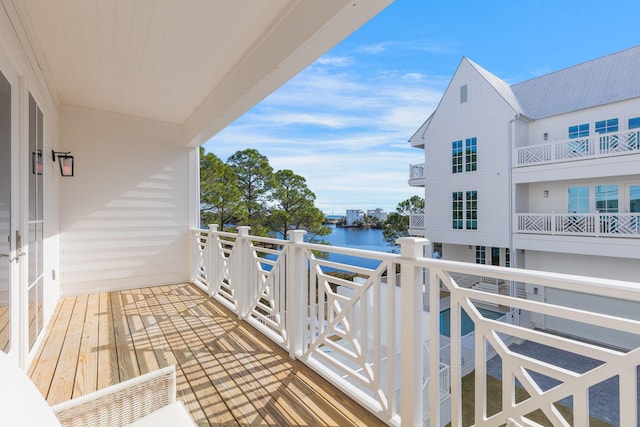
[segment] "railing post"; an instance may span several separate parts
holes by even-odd
[[[219,265],[220,257],[217,233],[218,229],[218,224],[208,224],[209,232],[209,237],[207,241],[207,246],[205,266],[208,284],[208,292],[210,297],[213,297],[218,292],[219,286],[219,282],[218,278],[220,273]]]
[[[401,248],[401,327],[400,384],[401,396],[400,409],[402,426],[423,426],[423,349],[424,341],[422,329],[423,313],[422,282],[423,278],[422,269],[414,264],[416,259],[423,257],[424,246],[430,242],[425,238],[404,237],[395,241]],[[439,408],[431,408],[432,416],[436,414]],[[432,381],[438,381],[435,377]]]
[[[292,243],[289,249],[286,266],[287,270],[286,279],[287,277],[286,297],[285,301],[286,305],[286,326],[288,341],[289,354],[292,359],[295,359],[302,354],[303,350],[304,334],[304,325],[306,325],[305,313],[306,305],[304,288],[307,282],[307,262],[303,248],[300,247],[300,243],[303,243],[306,231],[302,230],[290,230],[288,233]]]
[[[250,243],[248,238],[250,229],[250,226],[237,226],[238,236],[235,245],[235,285],[234,289],[237,296],[236,302],[237,308],[237,314],[240,319],[245,319],[248,314],[249,308],[249,304],[251,293],[251,263],[249,247]]]

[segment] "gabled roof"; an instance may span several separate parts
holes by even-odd
[[[537,119],[573,111],[633,98],[640,97],[640,45],[526,81],[511,86],[513,92],[524,109],[525,114],[530,118]]]
[[[624,50],[510,86],[504,81],[464,56],[460,64],[466,62],[478,72],[517,113],[529,119],[537,119],[634,98],[640,97],[640,45]],[[409,140],[415,146],[423,145],[417,138],[423,138],[434,116],[434,111]]]
[[[465,57],[462,61],[466,60],[499,94],[514,110],[517,113],[523,114],[523,110],[518,100],[511,87],[507,83],[469,59]]]

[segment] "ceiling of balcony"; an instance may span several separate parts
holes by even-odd
[[[38,64],[49,77],[59,103],[161,120],[185,125],[185,142],[196,145],[205,141],[375,15],[394,0],[258,0],[25,0],[20,2],[14,1],[39,49]]]

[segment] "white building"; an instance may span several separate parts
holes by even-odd
[[[345,225],[348,227],[364,223],[364,211],[359,209],[347,209],[346,212]]]
[[[387,213],[381,208],[375,208],[377,209],[367,210],[367,216],[371,218],[376,218],[380,220],[381,221],[385,221],[387,218]]]
[[[409,185],[425,187],[425,217],[412,218],[412,232],[425,235],[439,250],[444,259],[635,281],[640,275],[640,84],[640,45],[626,50],[516,84],[510,85],[468,59],[462,59],[437,108],[410,139],[411,145],[425,150],[424,164],[411,165]],[[541,287],[519,285],[510,291],[531,299],[570,303],[577,307],[591,307],[593,299],[587,301],[578,294],[556,291],[546,293]],[[535,319],[538,326],[580,335],[579,326],[543,317]],[[612,310],[634,311],[639,307],[612,300],[601,300]],[[611,344],[620,345],[624,337],[608,337]]]

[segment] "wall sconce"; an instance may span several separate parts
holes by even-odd
[[[544,198],[548,198],[549,196],[549,190],[544,190],[543,194],[544,196]]]
[[[66,177],[70,176],[74,176],[74,157],[69,155],[71,152],[57,152],[52,149],[52,156],[54,163],[57,155],[60,168],[61,176]]]
[[[43,175],[43,160],[42,151],[43,150],[39,149],[35,152],[32,152],[32,174],[35,175]]]

